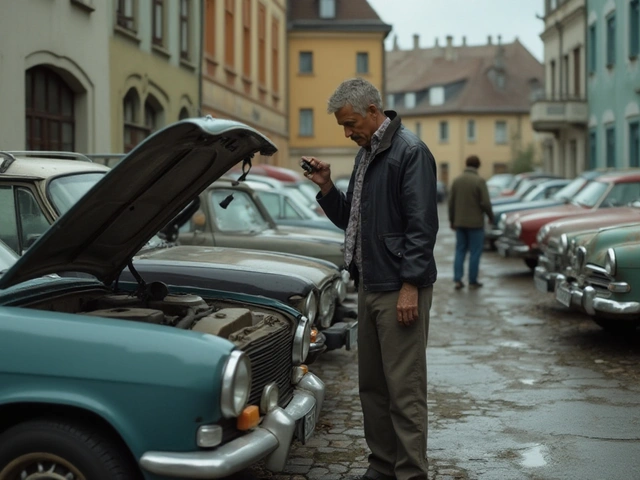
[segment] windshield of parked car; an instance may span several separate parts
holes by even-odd
[[[545,192],[548,188],[543,185],[537,185],[529,191],[522,197],[524,201],[532,201],[536,200],[543,199]]]
[[[256,191],[256,194],[271,216],[275,220],[301,220],[305,218],[301,212],[290,202],[287,196],[275,191]]]
[[[210,200],[215,216],[215,224],[220,231],[231,232],[240,232],[255,233],[266,230],[269,226],[268,222],[264,217],[250,195],[244,192],[227,189],[215,189],[211,194]],[[228,196],[233,194],[233,199],[225,209],[220,205]]]
[[[602,207],[610,207],[627,206],[640,199],[640,183],[636,182],[627,182],[623,183],[616,183],[607,195],[602,204]]]
[[[296,189],[307,197],[308,201],[312,202],[316,202],[316,196],[319,190],[317,186],[309,181],[306,181],[295,185],[291,189]]]
[[[18,255],[12,250],[4,243],[0,240],[0,276],[14,264],[18,258]]]
[[[514,178],[514,174],[495,174],[487,180],[487,186],[494,186],[500,188],[506,188],[513,179]]]
[[[60,215],[65,213],[76,203],[99,181],[104,177],[105,172],[93,172],[91,173],[82,173],[57,177],[51,180],[48,185],[48,191],[49,199]]]
[[[608,183],[593,181],[577,193],[573,198],[572,203],[585,207],[591,208],[595,206],[609,187]]]
[[[581,177],[577,177],[561,189],[554,194],[553,197],[555,200],[564,201],[572,199],[585,185],[589,181]]]

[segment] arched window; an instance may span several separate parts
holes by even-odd
[[[25,71],[26,125],[26,149],[33,150],[75,151],[75,143],[74,92],[57,73],[47,67],[37,66]]]
[[[189,111],[188,111],[186,107],[182,107],[179,113],[179,120],[182,120],[190,117]]]
[[[131,150],[147,136],[147,130],[139,124],[139,109],[140,101],[136,90],[132,88],[126,94],[123,101],[124,123],[124,153],[129,152]]]

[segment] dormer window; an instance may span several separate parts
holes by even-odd
[[[325,19],[331,19],[335,18],[336,14],[336,9],[335,0],[320,0],[320,8],[319,12],[320,18]]]
[[[440,105],[444,104],[445,100],[445,92],[443,86],[434,86],[429,89],[429,105]]]
[[[414,93],[406,93],[405,95],[405,99],[404,104],[405,102],[405,108],[411,109],[415,108],[416,104],[416,94]]]

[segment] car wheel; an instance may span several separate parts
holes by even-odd
[[[538,264],[538,259],[536,258],[525,258],[524,261],[528,268],[529,267],[533,271]]]
[[[593,317],[594,322],[604,330],[611,333],[618,334],[626,334],[633,333],[637,329],[640,324],[640,322],[633,320],[610,320],[597,317]]]
[[[139,472],[117,444],[95,430],[61,420],[33,420],[11,427],[0,435],[0,480],[34,480],[38,479],[57,480],[130,480],[140,478]]]

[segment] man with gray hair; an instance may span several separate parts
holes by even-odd
[[[433,253],[438,227],[435,160],[426,145],[403,125],[395,112],[382,110],[381,96],[376,87],[364,79],[356,78],[341,83],[328,101],[328,113],[334,114],[346,137],[354,141],[359,147],[346,196],[333,185],[329,164],[312,157],[302,158],[308,171],[304,174],[320,187],[318,202],[335,225],[345,230],[345,263],[358,287],[358,342],[359,388],[363,413],[365,437],[371,452],[364,480],[414,480],[427,478],[427,378],[426,351],[433,287],[437,274]]]

